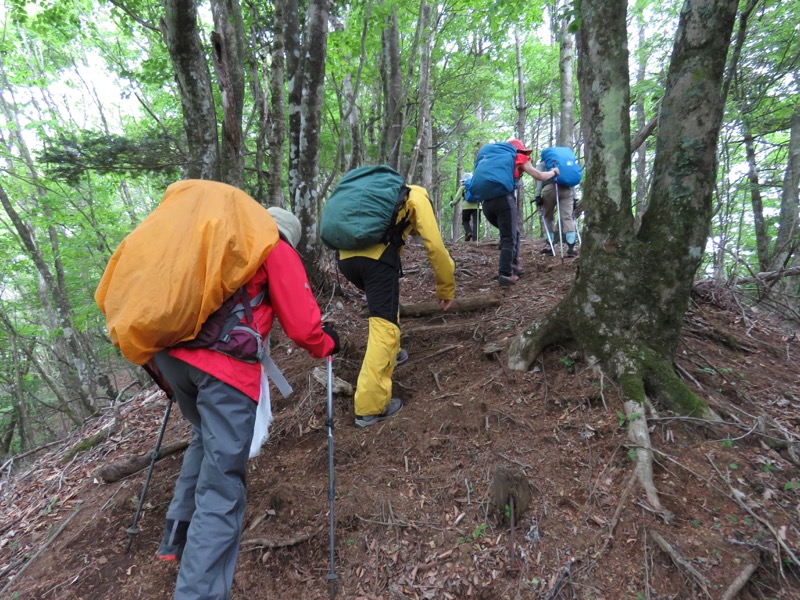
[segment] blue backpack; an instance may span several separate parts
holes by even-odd
[[[470,188],[473,197],[479,202],[484,202],[490,199],[506,195],[513,192],[515,188],[514,172],[517,150],[512,144],[505,142],[484,145],[478,153],[472,178]]]
[[[464,201],[468,203],[474,203],[472,204],[478,203],[478,201],[474,194],[472,190],[472,178],[470,177],[464,181],[465,190]]]
[[[546,169],[550,170],[554,167],[558,167],[560,174],[556,179],[557,183],[564,186],[573,187],[579,185],[582,179],[582,169],[572,149],[567,147],[556,146],[545,149],[542,153],[542,160],[545,164]]]

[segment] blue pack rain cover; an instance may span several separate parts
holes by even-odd
[[[484,145],[478,152],[470,188],[473,195],[477,201],[483,202],[493,198],[511,193],[514,189],[514,171],[517,149],[509,143],[503,142]]]
[[[359,167],[346,173],[327,200],[320,218],[320,236],[324,244],[330,248],[344,250],[358,250],[385,241],[385,237],[391,223],[404,181],[401,175],[387,165]]]
[[[476,199],[471,187],[472,181],[472,177],[466,179],[464,183],[465,189],[465,194],[464,198],[465,202],[475,204],[479,201]]]
[[[561,174],[556,178],[558,184],[570,187],[578,186],[582,179],[582,169],[572,149],[567,147],[556,146],[545,149],[542,153],[542,159],[548,171],[557,166]]]

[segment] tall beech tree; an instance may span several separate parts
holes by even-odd
[[[556,307],[526,328],[511,344],[508,361],[512,368],[526,371],[547,346],[575,342],[618,382],[631,434],[638,448],[637,474],[654,509],[662,508],[652,478],[650,443],[643,412],[647,402],[655,399],[676,412],[707,418],[717,417],[707,404],[689,389],[676,374],[672,365],[695,276],[703,259],[712,213],[712,197],[717,171],[717,141],[723,114],[722,86],[726,57],[737,8],[737,0],[687,0],[681,13],[664,93],[654,161],[654,176],[647,209],[637,230],[632,207],[629,62],[626,25],[627,7],[625,0],[583,0],[580,5],[579,58],[578,64],[583,134],[586,146],[584,198],[588,213],[579,271],[572,289]]]

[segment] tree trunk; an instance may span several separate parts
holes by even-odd
[[[180,94],[184,127],[189,149],[189,159],[186,178],[219,180],[220,173],[216,114],[210,74],[197,23],[197,9],[195,0],[166,0],[164,14],[159,24],[172,61]]]
[[[695,275],[703,258],[711,217],[711,201],[717,169],[716,146],[722,117],[721,86],[728,46],[737,6],[736,0],[687,0],[681,13],[664,96],[654,164],[654,182],[640,231],[635,232],[632,208],[628,61],[625,0],[582,0],[579,40],[579,79],[581,87],[582,126],[586,147],[586,177],[583,196],[589,207],[579,271],[574,285],[562,302],[516,337],[509,350],[509,364],[513,369],[526,370],[546,346],[575,341],[618,381],[623,403],[632,402],[644,406],[649,399],[657,399],[676,412],[714,419],[717,415],[677,377],[672,365]]]
[[[433,167],[432,154],[433,150],[431,114],[431,105],[430,72],[432,27],[431,26],[431,6],[424,0],[420,3],[419,32],[419,63],[420,67],[418,93],[419,108],[416,156],[421,156],[421,167],[419,177],[414,177],[413,170],[409,175],[410,179],[417,182],[431,192],[433,184]]]
[[[288,116],[288,141],[289,145],[288,172],[289,197],[292,208],[295,209],[296,193],[298,185],[300,154],[300,138],[302,89],[303,81],[303,61],[298,10],[298,0],[277,0],[283,4],[284,26],[284,40],[286,51],[286,71],[288,75],[287,90]]]
[[[792,117],[787,162],[782,186],[780,215],[779,219],[780,227],[768,271],[789,268],[793,257],[797,264],[797,254],[800,249],[800,228],[798,224],[798,214],[800,210],[800,203],[798,199],[798,188],[800,184],[800,103],[796,103]]]
[[[559,59],[561,99],[560,104],[560,122],[557,137],[557,145],[573,148],[574,144],[573,134],[574,122],[574,97],[573,78],[574,44],[573,35],[569,31],[569,19],[563,17],[560,29],[560,54]]]
[[[244,176],[242,120],[244,99],[244,28],[241,11],[238,0],[210,0],[215,29],[211,36],[212,58],[221,92],[223,113],[222,128],[222,141],[220,155],[220,173],[222,181],[239,188],[243,188]]]
[[[308,7],[304,39],[302,98],[300,106],[300,129],[299,148],[302,159],[297,162],[298,178],[294,199],[295,213],[300,220],[304,234],[299,245],[299,251],[304,257],[312,279],[318,279],[315,275],[318,268],[317,257],[320,251],[320,245],[317,240],[318,186],[321,114],[327,45],[328,0],[311,0]]]
[[[285,94],[284,93],[286,66],[287,61],[285,57],[284,0],[277,0],[274,4],[275,13],[274,30],[272,45],[272,58],[270,84],[270,109],[268,143],[269,151],[267,181],[267,190],[268,204],[283,207],[285,203],[282,177],[285,148],[286,126]]]
[[[401,168],[403,117],[403,93],[400,60],[400,47],[397,17],[397,9],[393,5],[391,14],[387,21],[382,37],[382,74],[384,90],[384,104],[385,108],[383,133],[382,152],[383,162],[400,172]]]

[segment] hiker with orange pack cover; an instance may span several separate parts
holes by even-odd
[[[246,500],[246,467],[251,448],[262,379],[262,357],[241,355],[241,348],[228,352],[227,346],[193,347],[189,339],[159,350],[150,340],[137,340],[137,360],[146,359],[156,377],[163,381],[192,427],[192,436],[167,514],[164,534],[156,556],[164,560],[181,560],[174,599],[229,598],[241,539]],[[294,248],[302,233],[298,218],[286,210],[273,207],[268,210],[241,191],[222,183],[193,180],[170,185],[162,203],[184,204],[187,211],[203,213],[208,219],[187,218],[169,223],[170,237],[162,239],[163,245],[189,244],[192,239],[207,236],[196,259],[216,266],[225,247],[249,255],[254,249],[245,249],[250,240],[239,239],[241,216],[248,215],[259,222],[259,228],[273,228],[276,236],[262,259],[260,254],[248,279],[241,285],[247,298],[260,299],[249,306],[237,327],[258,337],[257,355],[265,351],[260,340],[266,340],[276,317],[288,337],[315,357],[322,358],[338,351],[339,338],[330,325],[324,325],[300,258]],[[123,242],[104,275],[95,297],[111,324],[137,320],[116,318],[125,307],[117,292],[126,284],[115,285],[116,276],[131,273],[126,270],[137,248],[147,248],[146,240],[132,234]],[[151,283],[155,287],[169,288],[178,277],[179,265],[160,266],[175,273],[173,278]],[[127,328],[121,325],[114,331],[119,347],[126,347]],[[160,256],[161,263],[169,263],[172,257],[155,247],[149,256]],[[219,224],[230,221],[228,238]],[[208,282],[196,280],[198,288]],[[181,255],[180,245],[172,249]],[[230,260],[227,264],[246,262]]]

